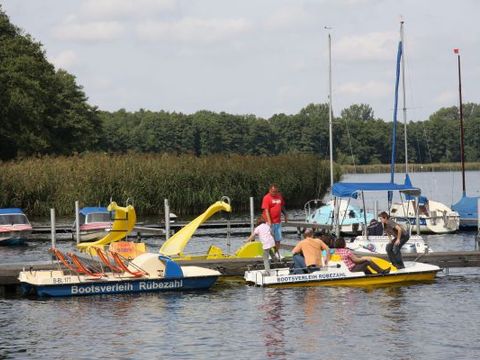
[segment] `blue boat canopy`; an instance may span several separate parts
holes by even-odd
[[[91,213],[109,213],[109,212],[106,207],[85,207],[80,210],[80,214],[85,215],[85,216]]]
[[[3,208],[1,209],[0,210],[0,214],[23,214],[23,211],[21,209],[17,208]]]
[[[417,196],[421,194],[421,190],[411,185],[409,180],[402,184],[398,184],[389,182],[385,183],[346,183],[342,182],[336,183],[333,186],[332,192],[334,196],[339,197],[346,197],[357,198],[359,193],[363,192],[382,191],[398,191],[406,193],[413,196]]]
[[[460,200],[460,201],[453,205],[452,206],[453,210],[458,212],[459,213],[461,218],[469,218],[473,220],[476,220],[478,216],[478,211],[477,207],[478,201],[478,197],[471,197],[464,195]]]

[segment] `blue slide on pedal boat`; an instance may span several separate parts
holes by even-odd
[[[208,289],[212,286],[220,275],[219,271],[196,266],[181,266],[167,257],[151,253],[144,253],[127,263],[118,253],[107,253],[98,248],[96,248],[103,263],[102,268],[93,268],[72,253],[64,255],[58,250],[52,250],[63,266],[57,270],[20,271],[19,278],[23,295],[33,294],[39,296],[46,296],[57,297],[129,293]]]
[[[415,282],[430,281],[434,280],[437,272],[442,271],[438,266],[416,262],[405,262],[405,269],[397,269],[388,262],[380,258],[372,258],[382,269],[390,268],[389,274],[374,274],[366,275],[362,272],[351,272],[342,261],[330,261],[328,265],[310,273],[300,274],[291,274],[290,268],[273,269],[269,271],[261,270],[246,271],[244,277],[247,283],[259,286],[275,286],[279,287],[310,286],[351,286],[364,287]]]

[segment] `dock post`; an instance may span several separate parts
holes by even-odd
[[[475,250],[478,250],[480,241],[480,203],[480,198],[478,198],[477,201],[477,217],[478,215],[477,224],[477,233],[475,239]]]
[[[166,242],[169,238],[170,232],[170,211],[169,206],[168,199],[164,199],[165,217],[165,230]]]
[[[56,225],[55,214],[55,210],[56,209],[52,208],[50,210],[51,229],[51,240],[52,248],[56,248]]]
[[[250,225],[251,233],[253,233],[254,229],[254,198],[252,197],[250,197]]]
[[[416,225],[417,235],[420,235],[420,226],[419,209],[419,205],[420,199],[418,195],[416,198],[416,207],[415,211],[416,217]]]
[[[79,200],[75,201],[75,223],[76,239],[76,243],[79,244],[80,242],[80,221],[79,204]]]
[[[374,219],[378,220],[378,200],[375,200],[374,203]]]

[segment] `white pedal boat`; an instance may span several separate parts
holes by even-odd
[[[375,262],[383,268],[390,267],[391,269],[389,274],[380,274],[366,275],[362,272],[351,272],[342,261],[332,262],[316,271],[304,274],[290,274],[290,268],[273,269],[269,271],[259,270],[246,271],[244,277],[247,283],[259,286],[279,286],[283,287],[302,286],[360,286],[358,287],[404,283],[430,281],[434,280],[437,272],[442,271],[438,266],[416,262],[405,262],[405,268],[398,270],[388,262],[379,258],[375,258]]]
[[[94,273],[80,265],[75,271],[62,269],[56,270],[21,271],[18,278],[24,295],[33,294],[39,296],[47,296],[56,297],[104,294],[134,293],[160,291],[209,289],[221,274],[216,270],[195,266],[181,266],[167,257],[157,254],[145,253],[135,258],[127,265],[118,264],[110,266],[117,271]],[[74,263],[79,260],[73,254]]]

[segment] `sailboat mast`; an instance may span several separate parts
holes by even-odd
[[[332,119],[332,79],[331,56],[331,35],[329,32],[328,36],[329,64],[329,140],[330,162],[330,172],[331,192],[333,189],[334,180],[333,171],[333,142]]]
[[[400,34],[402,50],[402,55],[401,60],[402,64],[401,69],[402,67],[402,79],[403,101],[403,109],[404,131],[405,153],[405,173],[408,174],[408,155],[407,132],[407,114],[406,101],[405,78],[405,63],[404,30],[404,22],[402,19],[400,29]]]
[[[462,178],[462,184],[463,196],[467,195],[466,194],[465,173],[464,145],[464,131],[463,112],[462,97],[461,74],[461,66],[459,48],[454,49],[454,53],[457,54],[458,71],[459,87],[459,110],[460,120],[461,142],[461,156]]]

